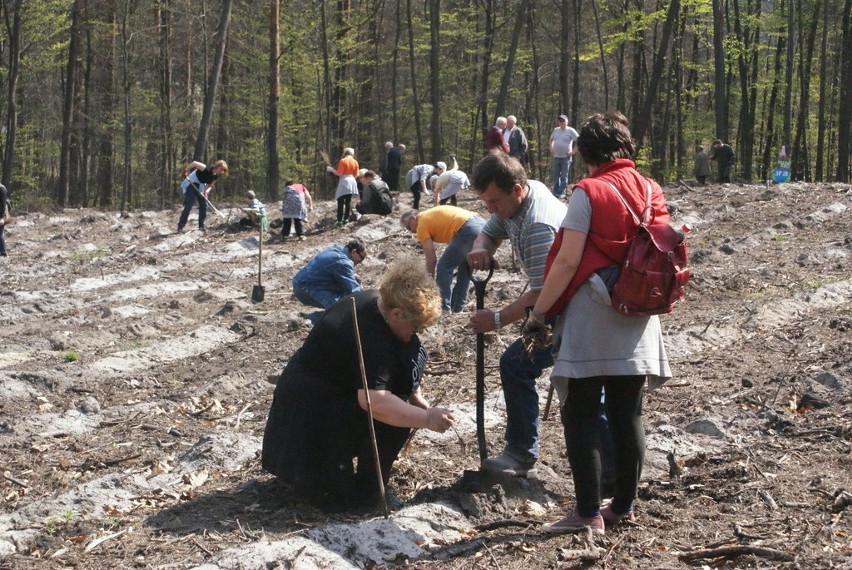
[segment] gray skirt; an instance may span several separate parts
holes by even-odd
[[[584,378],[602,376],[643,375],[651,377],[653,384],[659,384],[672,377],[664,344],[659,317],[623,316],[611,306],[609,294],[603,280],[594,273],[576,292],[554,326],[553,348],[555,363],[550,379],[563,403],[567,390],[568,378]]]

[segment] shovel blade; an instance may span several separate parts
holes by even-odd
[[[252,291],[251,298],[252,302],[257,303],[264,301],[265,290],[264,286],[260,285],[254,285]]]

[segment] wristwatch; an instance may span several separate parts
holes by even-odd
[[[501,322],[500,311],[494,311],[494,325],[496,330],[500,330],[502,325],[501,326]]]

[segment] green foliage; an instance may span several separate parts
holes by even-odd
[[[431,69],[430,3],[411,2],[413,38],[406,23],[407,2],[330,3],[281,0],[278,164],[282,178],[300,179],[313,189],[325,180],[316,151],[321,147],[335,156],[343,146],[354,146],[362,166],[378,167],[383,141],[390,139],[408,144],[406,167],[422,157],[433,160],[431,74],[440,74],[440,130],[444,155],[454,152],[465,168],[482,155],[482,114],[490,122],[497,113],[517,115],[529,138],[537,164],[546,171],[546,142],[557,110],[580,118],[617,105],[636,123],[635,101],[655,100],[650,131],[681,128],[666,144],[682,144],[682,150],[660,149],[639,156],[642,167],[672,178],[691,168],[693,143],[716,138],[712,0],[681,0],[681,25],[666,56],[668,66],[658,93],[645,93],[670,3],[598,1],[597,12],[584,3],[578,18],[580,38],[574,32],[574,2],[532,2],[528,21],[523,24],[503,110],[495,108],[521,0],[508,0],[495,6],[493,45],[487,45],[485,4],[468,0],[441,3],[439,69]],[[179,169],[192,158],[216,37],[219,3],[208,3],[206,11],[184,10],[186,4],[172,5],[168,68],[171,73],[169,100],[163,100],[163,43],[154,0],[134,0],[124,37],[120,30],[125,3],[116,5],[114,19],[103,10],[88,10],[81,37],[72,144],[81,152],[71,164],[74,189],[87,188],[89,206],[103,184],[112,185],[115,203],[126,182],[132,192],[131,208],[148,207],[174,195]],[[17,90],[18,113],[11,190],[20,209],[45,209],[57,204],[71,17],[69,0],[23,2],[22,55]],[[204,161],[222,156],[232,165],[232,175],[216,187],[223,199],[266,187],[269,86],[269,4],[243,1],[234,11],[228,33],[227,50]],[[742,99],[756,92],[755,129],[767,129],[768,117],[776,116],[772,132],[757,132],[753,158],[762,157],[765,143],[781,129],[778,113],[788,88],[797,114],[801,91],[798,62],[792,86],[778,81],[774,63],[778,42],[787,37],[784,3],[741,3],[737,28],[732,3],[723,3],[729,138],[737,142]],[[826,85],[820,85],[818,61],[813,64],[805,136],[814,162],[820,96],[827,104],[826,163],[837,164],[838,99],[842,2],[831,0],[818,5],[830,11],[829,29],[817,28],[828,41]],[[579,108],[562,108],[574,93],[559,93],[562,8],[568,9],[570,55],[579,39],[579,60],[569,64],[569,90],[579,89]],[[125,158],[122,51],[127,52],[131,139],[129,155]],[[0,57],[0,125],[8,125],[9,60]],[[739,77],[741,57],[749,67],[745,94]],[[797,59],[803,55],[802,34],[795,33]],[[104,165],[111,165],[111,180],[98,180]],[[808,23],[815,5],[806,4],[802,21]],[[4,27],[0,41],[7,51],[9,29]],[[0,148],[5,149],[7,128],[0,129]],[[124,181],[124,164],[130,163],[131,179]],[[170,105],[168,125],[163,120],[164,104]],[[773,109],[768,94],[779,88]],[[409,62],[409,38],[413,44],[414,62]],[[419,107],[420,131],[415,122],[415,104]],[[168,150],[162,135],[171,133]],[[482,72],[488,68],[484,92]]]
[[[51,536],[55,536],[59,530],[68,525],[74,517],[74,512],[70,510],[66,510],[45,520],[44,524],[46,533]]]
[[[71,363],[79,361],[80,357],[79,353],[73,350],[70,350],[63,353],[63,360],[66,362]]]

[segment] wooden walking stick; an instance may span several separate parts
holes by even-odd
[[[549,387],[548,393],[545,406],[543,413],[542,421],[546,421],[549,415],[553,396],[554,392],[554,388],[552,384]]]
[[[385,518],[388,518],[389,514],[383,480],[382,469],[379,455],[371,404],[370,396],[364,361],[359,327],[357,317],[356,302],[354,296],[351,299],[354,329],[358,356],[363,388],[365,393],[368,417],[368,422],[378,482],[378,489],[381,499]]]

